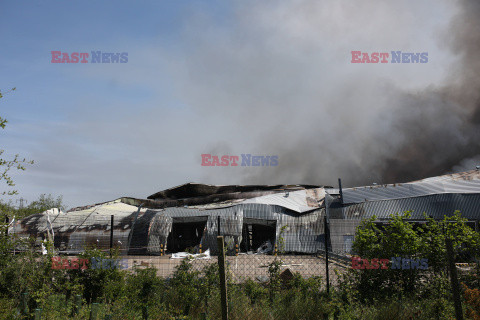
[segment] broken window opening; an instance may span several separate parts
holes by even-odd
[[[244,217],[244,222],[242,232],[242,241],[240,244],[240,248],[241,252],[266,253],[272,252],[275,244],[276,238],[276,221],[272,220],[263,220],[245,219]]]
[[[197,253],[203,234],[207,221],[193,222],[175,222],[175,218],[172,224],[172,228],[167,240],[167,251],[171,253],[184,252]]]

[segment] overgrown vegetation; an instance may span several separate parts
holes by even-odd
[[[323,275],[319,268],[318,275],[305,278],[298,274],[285,278],[280,273],[285,269],[279,256],[267,268],[269,277],[261,281],[254,279],[239,282],[227,269],[228,297],[230,319],[324,319],[325,314],[336,315],[337,319],[454,319],[454,314],[450,284],[446,270],[444,237],[455,238],[456,261],[466,261],[478,254],[479,235],[465,225],[465,220],[457,213],[441,221],[428,220],[423,226],[413,226],[407,221],[408,215],[393,215],[388,225],[377,226],[373,219],[364,221],[357,231],[354,249],[363,258],[390,258],[394,256],[415,257],[429,257],[429,270],[408,270],[374,269],[350,270],[340,276],[339,286],[331,286],[331,296],[327,295]],[[137,267],[132,270],[106,269],[76,269],[58,270],[52,269],[53,247],[47,244],[48,254],[42,255],[33,250],[33,241],[2,236],[0,252],[0,319],[19,319],[18,310],[21,304],[22,293],[28,293],[28,309],[43,308],[43,319],[88,319],[92,303],[99,303],[99,319],[110,313],[113,319],[141,319],[148,314],[150,319],[220,319],[221,314],[218,267],[215,260],[201,270],[195,269],[189,259],[183,260],[170,279],[157,278],[156,269]],[[459,274],[463,290],[466,319],[479,319],[479,290],[478,265],[477,269]],[[89,259],[93,257],[106,258],[108,253],[90,247],[80,257]],[[80,295],[83,305],[79,314],[75,315],[75,295]],[[15,255],[10,254],[14,245],[23,246],[27,250]]]
[[[451,285],[447,268],[446,238],[452,239],[455,255],[453,259],[457,262],[473,262],[480,254],[480,235],[466,225],[466,221],[458,211],[440,221],[427,217],[425,224],[415,225],[409,222],[410,213],[392,215],[387,223],[380,227],[374,222],[376,217],[363,221],[357,231],[353,249],[359,256],[366,259],[399,257],[408,258],[428,258],[428,270],[406,269],[373,269],[350,270],[341,276],[340,286],[334,295],[344,310],[347,305],[352,306],[370,319],[439,319],[454,319],[454,314]],[[479,287],[478,259],[476,267],[469,272],[459,272],[459,281],[464,283],[464,305],[471,306],[469,310],[475,310],[476,306],[472,301]],[[470,311],[469,315],[473,315],[475,311]]]

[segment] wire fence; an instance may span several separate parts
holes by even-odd
[[[251,220],[241,224],[227,219],[194,220],[171,222],[168,236],[156,237],[147,237],[154,228],[162,228],[161,220],[140,220],[134,219],[115,221],[113,216],[101,216],[94,221],[103,223],[103,229],[90,232],[84,222],[92,217],[79,219],[80,225],[63,225],[64,230],[51,228],[51,234],[42,237],[54,239],[56,250],[63,260],[57,264],[71,270],[73,254],[81,252],[90,246],[122,260],[122,268],[132,273],[153,267],[157,276],[166,280],[167,285],[172,286],[183,309],[180,313],[193,319],[224,319],[221,295],[220,270],[224,269],[226,274],[227,314],[233,319],[368,319],[378,317],[373,314],[357,314],[362,307],[352,311],[345,306],[351,301],[349,295],[355,294],[361,299],[377,299],[385,295],[395,297],[396,292],[411,293],[420,300],[424,299],[427,307],[401,302],[396,310],[390,306],[382,310],[371,311],[392,319],[416,318],[423,319],[443,319],[449,315],[462,319],[473,312],[465,295],[468,289],[462,289],[462,283],[479,286],[479,261],[475,260],[476,254],[463,244],[458,244],[455,253],[451,243],[445,242],[447,252],[438,251],[437,257],[414,253],[410,256],[388,257],[389,258],[352,256],[353,232],[360,222],[328,220],[324,214],[315,223],[315,235],[307,229],[312,226],[311,220],[295,227],[302,228],[298,233],[287,225],[279,227],[270,221]],[[309,248],[308,253],[295,251],[301,245]],[[127,232],[128,228],[142,230],[148,227],[148,232]],[[208,232],[208,223],[214,224],[216,233]],[[217,244],[218,236],[224,241],[222,247]],[[219,258],[223,249],[225,256],[224,263]],[[353,283],[357,286],[355,290],[347,287]],[[377,252],[390,249],[381,246]],[[76,249],[68,249],[69,244],[73,244]],[[195,292],[195,299],[190,297]]]
[[[297,255],[291,254],[285,255],[259,254],[250,254],[242,253],[237,256],[227,256],[226,260],[228,268],[234,282],[238,283],[246,281],[248,279],[263,282],[268,282],[269,277],[268,268],[273,262],[278,261],[281,273],[290,274],[298,274],[305,278],[316,276],[326,279],[326,260],[324,256],[318,255]],[[201,255],[189,255],[182,258],[172,258],[172,253],[161,257],[149,256],[122,256],[118,258],[128,262],[129,270],[138,267],[152,267],[156,269],[158,276],[165,278],[172,277],[177,267],[181,264],[184,259],[192,266],[192,270],[201,271],[212,264],[217,264],[217,256],[211,256],[206,258]],[[330,268],[329,272],[331,284],[335,284],[337,277],[336,271],[341,271],[347,269],[348,265],[345,261],[328,259]]]

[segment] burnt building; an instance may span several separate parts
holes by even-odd
[[[123,254],[141,255],[146,254],[159,255],[163,249],[167,252],[195,251],[209,250],[213,253],[217,252],[216,239],[217,235],[223,235],[230,251],[236,247],[245,252],[272,252],[277,244],[277,250],[286,252],[309,253],[317,252],[323,245],[324,221],[325,212],[324,203],[325,191],[323,187],[307,185],[243,186],[216,186],[190,183],[156,193],[144,199],[138,199],[126,197],[112,201],[73,209],[68,212],[52,213],[48,211],[30,216],[17,222],[9,231],[22,236],[35,237],[39,242],[47,238],[52,239],[56,248],[62,253],[73,254],[83,251],[85,247],[93,245],[105,249],[109,248],[112,233],[113,244]],[[111,228],[111,216],[113,216],[113,234]]]
[[[40,241],[47,238],[51,239],[59,251],[68,254],[76,254],[91,244],[104,249],[109,249],[111,239],[122,254],[149,255],[186,251],[196,252],[209,249],[213,255],[217,252],[216,235],[223,235],[230,251],[237,246],[241,252],[270,252],[276,249],[281,252],[310,254],[325,250],[325,221],[328,221],[329,249],[338,253],[350,253],[356,229],[362,219],[375,216],[378,222],[386,221],[391,214],[411,211],[411,221],[425,221],[425,215],[440,219],[459,210],[477,230],[480,217],[480,170],[466,172],[453,174],[400,184],[376,185],[344,189],[310,185],[278,185],[272,186],[254,185],[242,186],[236,185],[218,186],[190,183],[158,192],[144,199],[125,197],[112,201],[73,209],[68,212],[49,211],[30,216],[14,224],[9,231],[23,237],[33,237]],[[113,215],[113,234],[111,221]]]

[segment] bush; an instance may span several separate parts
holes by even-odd
[[[29,310],[39,307],[43,309],[43,317],[49,319],[87,319],[92,302],[100,303],[100,317],[110,312],[114,319],[142,319],[142,315],[147,311],[151,319],[203,319],[205,314],[209,320],[221,318],[218,264],[213,261],[200,270],[195,270],[190,260],[184,259],[177,267],[171,279],[158,278],[156,269],[136,267],[132,270],[104,269],[76,269],[58,270],[52,269],[52,252],[44,256],[36,252],[32,241],[1,237],[0,244],[0,319],[18,319],[17,310],[22,292],[29,292]],[[231,319],[324,319],[324,315],[336,313],[338,319],[450,319],[454,316],[450,285],[445,269],[445,259],[436,256],[428,273],[415,270],[351,270],[339,276],[338,286],[332,288],[330,297],[326,295],[324,279],[320,276],[304,277],[297,273],[289,280],[281,279],[282,261],[275,259],[268,267],[268,282],[261,282],[251,279],[234,281],[227,264],[227,277],[229,314]],[[444,254],[442,242],[445,236],[457,236],[455,251],[463,259],[465,251],[474,252],[477,244],[477,235],[468,230],[459,214],[440,222],[430,221],[420,228],[415,228],[406,221],[408,215],[391,217],[391,224],[381,228],[375,225],[372,220],[367,220],[359,227],[354,247],[364,258],[373,258]],[[468,315],[474,320],[479,314],[478,264],[476,269],[458,275],[465,283],[464,294]],[[88,259],[107,258],[107,254],[95,248],[89,248],[80,257]],[[82,295],[84,305],[79,315],[74,315],[74,296],[78,294]],[[12,256],[10,248],[21,246],[26,250]]]
[[[464,291],[464,295],[466,306],[467,311],[467,315],[471,318],[475,320],[480,320],[480,290],[478,289],[472,289],[468,288],[465,284],[462,284]]]
[[[444,220],[438,221],[427,217],[427,223],[419,228],[408,222],[411,213],[407,212],[402,215],[397,214],[391,215],[388,223],[381,228],[375,224],[376,217],[362,221],[357,230],[353,249],[355,253],[366,259],[378,258],[383,259],[390,259],[394,257],[412,258],[416,259],[423,258],[428,259],[429,271],[414,269],[402,270],[390,269],[374,269],[350,270],[349,275],[344,277],[343,286],[354,290],[360,300],[365,301],[408,298],[423,290],[422,282],[430,281],[431,277],[438,278],[445,278],[447,269],[445,241],[446,237],[453,239],[454,250],[460,261],[477,256],[480,248],[480,235],[466,225],[466,219],[462,218],[459,212],[455,212],[453,216],[449,217],[445,216]]]

